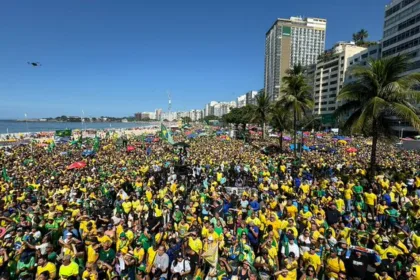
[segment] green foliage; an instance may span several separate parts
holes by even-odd
[[[371,169],[371,176],[374,176],[376,160],[376,145],[379,137],[390,137],[389,116],[396,116],[411,123],[416,129],[420,129],[420,120],[418,116],[418,111],[415,105],[420,101],[420,91],[414,89],[420,85],[420,73],[411,74],[406,76],[401,75],[408,69],[409,63],[409,59],[405,56],[396,56],[396,57],[374,60],[370,60],[367,66],[360,66],[352,68],[352,74],[357,80],[344,86],[341,91],[337,99],[344,102],[335,112],[336,117],[349,115],[343,126],[351,133],[361,133],[367,136],[372,136]]]
[[[293,117],[294,143],[296,147],[297,127],[298,121],[301,121],[308,111],[312,110],[314,103],[312,97],[311,88],[308,84],[304,74],[304,67],[300,65],[296,65],[287,71],[287,75],[283,79],[282,95],[279,102],[286,110],[292,113]],[[296,148],[294,151],[296,158]]]

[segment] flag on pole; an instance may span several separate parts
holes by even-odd
[[[8,175],[7,176],[7,171],[5,167],[3,167],[2,172],[2,178],[3,178],[5,182],[10,182],[10,179]]]
[[[99,151],[100,141],[98,136],[96,135],[95,134],[94,145],[93,149],[95,152]]]
[[[48,147],[48,152],[51,153],[52,153],[55,147],[55,141],[54,140],[52,141],[51,142]]]
[[[161,134],[162,138],[168,141],[169,143],[173,145],[174,143],[174,141],[172,137],[171,132],[167,129],[165,125],[164,126],[162,122],[161,127]]]
[[[218,242],[212,245],[214,246],[209,247],[207,251],[205,251],[202,255],[203,259],[209,263],[212,267],[216,267],[218,262],[218,248],[219,250]]]

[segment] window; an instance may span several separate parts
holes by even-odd
[[[338,76],[338,74],[337,73],[332,75],[329,77],[334,78]]]
[[[371,50],[369,53],[369,55],[372,55],[377,53],[377,49],[373,49],[375,50]]]
[[[323,82],[322,86],[327,86],[328,84],[328,82],[324,83]]]
[[[383,52],[381,56],[386,57],[400,52],[419,45],[419,38],[417,38],[401,44]]]
[[[328,110],[333,111],[335,110],[335,106],[333,107],[329,107]]]
[[[332,97],[336,97],[336,94],[332,94],[328,96],[331,98]]]
[[[329,101],[328,104],[335,104],[335,101]]]
[[[389,39],[383,42],[383,47],[387,47],[388,46],[396,43],[401,41],[405,39],[413,36],[419,33],[420,31],[420,26],[417,26],[413,28],[400,34]]]
[[[364,59],[368,57],[368,53],[366,53],[362,55],[361,58]],[[376,53],[376,50],[375,51]]]
[[[330,85],[337,84],[337,81],[332,81],[331,80]]]
[[[334,91],[338,88],[334,87],[329,89],[331,90],[329,91]]]

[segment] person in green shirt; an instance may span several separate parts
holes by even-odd
[[[16,274],[19,277],[27,275],[31,275],[34,273],[35,269],[35,259],[34,254],[29,251],[24,251],[21,256],[18,262],[17,261]]]

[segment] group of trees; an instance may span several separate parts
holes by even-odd
[[[336,118],[345,118],[344,127],[350,134],[361,134],[367,137],[372,137],[372,142],[369,173],[372,179],[375,173],[377,144],[380,138],[389,138],[392,134],[390,129],[389,116],[396,116],[401,119],[410,122],[413,127],[420,131],[420,123],[419,112],[416,106],[420,101],[420,91],[416,90],[420,87],[420,73],[402,76],[409,66],[409,58],[399,55],[394,57],[375,60],[371,60],[364,66],[356,66],[351,69],[353,75],[356,79],[352,82],[345,85],[340,92],[337,98],[343,103],[334,114]],[[306,80],[304,68],[298,65],[288,70],[287,76],[283,78],[282,94],[278,100],[273,102],[268,94],[262,91],[258,94],[255,105],[234,109],[222,118],[227,122],[237,125],[242,124],[244,128],[247,123],[259,123],[263,130],[263,139],[266,135],[266,125],[270,124],[280,135],[279,139],[281,148],[283,132],[287,130],[293,131],[293,142],[296,147],[298,129],[302,129],[310,123],[314,124],[317,119],[310,119],[306,113],[311,111],[313,104],[312,91]]]

